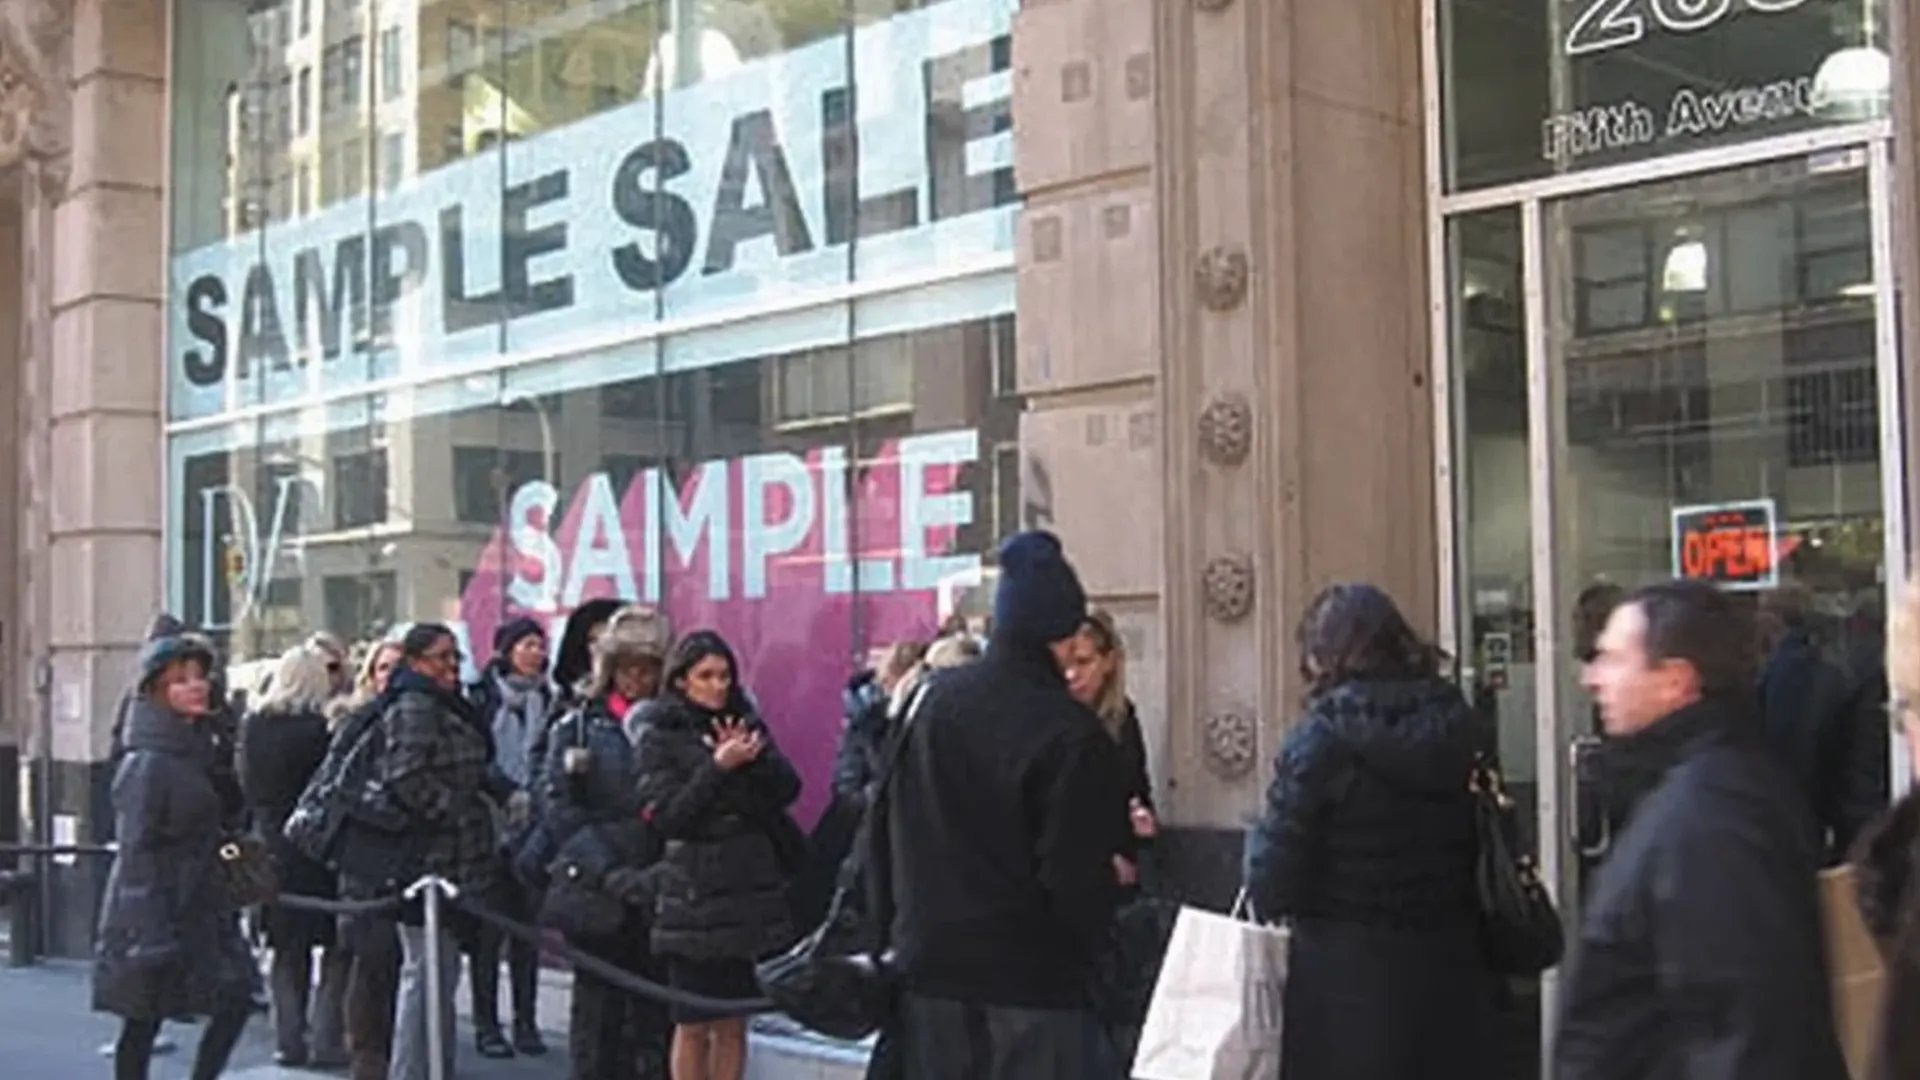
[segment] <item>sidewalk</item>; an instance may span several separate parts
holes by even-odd
[[[73,961],[51,961],[34,968],[0,970],[0,1060],[7,1080],[60,1080],[106,1074],[100,1050],[118,1034],[117,1020],[90,1011],[90,967]],[[543,972],[539,1017],[551,1048],[546,1057],[492,1061],[474,1054],[464,984],[457,998],[460,1016],[458,1080],[560,1080],[568,1075],[565,1051],[571,977],[563,972]],[[755,1033],[747,1080],[858,1080],[864,1073],[864,1051],[778,1030],[778,1022],[769,1017]],[[251,1023],[227,1075],[238,1080],[307,1080],[328,1074],[274,1067],[269,1026],[262,1016]],[[178,1080],[186,1075],[197,1032],[192,1026],[169,1025],[165,1031],[181,1048],[156,1060],[152,1080]]]

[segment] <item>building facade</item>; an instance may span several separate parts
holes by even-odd
[[[1240,836],[1298,701],[1292,623],[1317,588],[1347,577],[1381,582],[1450,650],[1538,824],[1543,865],[1576,908],[1575,749],[1591,728],[1577,685],[1579,604],[1594,588],[1683,574],[1795,605],[1850,662],[1877,649],[1884,596],[1908,563],[1906,433],[1915,387],[1899,344],[1920,330],[1912,170],[1893,165],[1913,133],[1906,0],[1028,0],[0,0],[0,328],[0,448],[3,680],[29,824],[55,836],[103,836],[109,721],[147,618],[163,606],[222,638],[237,665],[272,656],[316,628],[363,640],[415,619],[448,620],[483,661],[495,625],[522,612],[555,621],[599,595],[659,602],[681,628],[716,626],[740,647],[746,676],[810,781],[803,816],[822,806],[844,680],[873,648],[984,615],[995,539],[1023,525],[1057,529],[1095,597],[1118,615],[1168,822],[1171,879],[1218,901],[1237,875]],[[60,946],[84,948],[91,868],[61,867]]]

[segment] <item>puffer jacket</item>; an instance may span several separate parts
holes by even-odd
[[[1468,777],[1485,740],[1472,711],[1456,689],[1438,678],[1351,681],[1316,695],[1279,755],[1263,818],[1248,839],[1246,886],[1258,916],[1293,919],[1282,1045],[1282,1073],[1293,1080],[1356,1076],[1377,1080],[1424,1080],[1443,1061],[1450,1075],[1473,1076],[1491,1072],[1491,1019],[1496,984],[1480,951],[1474,872],[1477,837]]]
[[[889,699],[871,670],[855,676],[843,691],[844,727],[834,764],[833,785],[835,798],[860,811],[871,802],[880,770],[889,731]]]
[[[96,935],[93,1008],[131,1020],[162,1020],[208,1016],[237,989],[243,996],[249,984],[251,961],[219,867],[217,851],[226,833],[225,809],[214,781],[213,744],[195,725],[144,699],[134,699],[126,714],[123,755],[111,789],[119,848],[109,873]]]
[[[761,758],[730,773],[719,770],[705,741],[717,717],[680,698],[668,697],[654,713],[639,746],[640,793],[644,817],[667,843],[660,869],[652,942],[660,954],[695,959],[757,959],[791,943],[794,928],[786,887],[804,855],[804,839],[786,811],[800,794],[801,780],[758,717],[747,720],[768,742]]]

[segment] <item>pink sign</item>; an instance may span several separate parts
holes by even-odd
[[[939,586],[978,579],[979,555],[952,551],[958,530],[972,521],[973,498],[959,483],[959,471],[978,457],[976,433],[960,431],[905,437],[855,466],[840,445],[797,455],[781,452],[700,464],[674,476],[648,469],[618,493],[605,473],[593,473],[563,502],[554,486],[540,480],[520,485],[460,601],[467,641],[484,645],[503,620],[529,614],[559,624],[581,602],[603,596],[660,604],[678,633],[706,627],[720,632],[738,653],[744,679],[779,743],[806,780],[796,816],[810,826],[829,801],[831,768],[842,725],[842,689],[868,647],[932,635],[939,621]]]

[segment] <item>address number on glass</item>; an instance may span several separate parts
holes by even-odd
[[[1574,0],[1582,9],[1567,33],[1564,52],[1568,57],[1588,55],[1634,45],[1647,37],[1651,29],[1677,34],[1692,33],[1708,29],[1741,10],[1762,14],[1778,14],[1802,7],[1808,0]]]

